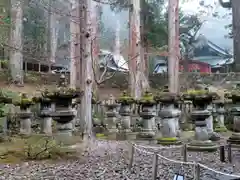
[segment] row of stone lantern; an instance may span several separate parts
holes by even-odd
[[[162,120],[163,128],[162,132],[163,136],[159,141],[167,144],[170,139],[171,143],[175,143],[179,142],[176,137],[179,133],[179,118],[181,111],[175,108],[174,104],[177,99],[177,95],[168,92],[162,93],[158,96],[154,96],[149,92],[145,92],[145,93],[140,100],[136,101],[125,92],[124,92],[120,98],[116,101],[112,100],[111,103],[106,104],[107,110],[107,119],[106,121],[109,132],[117,133],[116,124],[118,124],[118,129],[119,127],[123,128],[125,133],[130,133],[131,115],[131,105],[135,103],[138,107],[139,116],[142,118],[142,122],[143,126],[141,130],[138,135],[139,138],[146,139],[152,139],[155,137],[157,130],[155,119],[156,113],[156,104],[160,102],[163,104],[163,108],[160,111],[158,115],[160,116]],[[120,107],[119,113],[121,117],[121,121],[117,121],[117,113],[116,109],[119,103]]]
[[[224,116],[226,112],[224,108],[224,102],[219,100],[216,93],[211,93],[206,89],[204,90],[191,92],[186,93],[181,97],[175,94],[168,92],[160,92],[157,96],[153,96],[150,92],[146,92],[140,100],[136,101],[124,92],[122,96],[118,99],[117,103],[114,101],[112,104],[108,105],[108,114],[107,112],[109,129],[114,129],[116,133],[117,111],[111,112],[114,108],[115,110],[118,102],[120,105],[120,115],[122,116],[122,120],[119,124],[129,131],[130,126],[131,104],[136,103],[140,106],[139,114],[141,118],[142,116],[143,127],[139,135],[140,137],[149,138],[154,138],[156,131],[156,125],[154,117],[156,114],[154,105],[161,102],[162,108],[158,114],[162,120],[162,124],[163,128],[161,129],[162,137],[158,139],[159,143],[166,144],[175,144],[181,142],[176,138],[180,131],[179,124],[179,117],[181,112],[178,108],[174,107],[175,103],[181,100],[186,100],[193,103],[194,108],[191,114],[191,118],[195,124],[195,140],[189,145],[189,149],[196,149],[212,151],[210,150],[216,150],[217,146],[209,139],[214,135],[213,128],[213,118],[210,116],[216,116],[218,120],[217,125],[214,129],[218,132],[225,131],[227,130],[224,124]],[[240,117],[240,108],[239,110],[235,108],[230,111],[235,117],[236,122],[236,116]],[[215,111],[213,111],[213,107],[209,108],[214,102],[215,107]],[[215,135],[215,140],[219,140],[219,137]],[[234,137],[229,139],[236,139],[236,132]]]

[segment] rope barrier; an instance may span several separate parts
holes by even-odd
[[[187,165],[194,165],[197,163],[191,162],[185,162],[171,159],[165,157],[159,154],[157,154],[157,156],[168,161],[175,163]]]
[[[146,154],[153,155],[154,153],[148,151],[135,147],[135,150],[137,150],[141,152],[144,152]]]
[[[207,169],[215,173],[220,174],[226,176],[237,178],[240,178],[240,175],[229,174],[219,171],[213,169],[206,166],[202,164],[198,163],[199,166],[203,168]]]
[[[215,173],[220,174],[226,176],[237,178],[240,178],[240,175],[238,175],[230,174],[215,170],[204,165],[199,163],[193,162],[187,162],[175,160],[167,158],[159,154],[156,155],[161,158],[171,162],[176,163],[187,165],[199,165],[201,167],[211,171]],[[147,147],[145,146],[133,144],[136,150],[137,150],[144,153],[153,155],[154,153],[138,148],[135,146],[142,147],[143,147],[147,149]],[[164,148],[167,149],[172,149],[170,148]],[[181,147],[183,146],[178,146]],[[160,147],[159,149],[161,149]],[[164,149],[163,147],[162,149]]]
[[[174,148],[178,149],[176,148],[182,148],[183,146],[184,145],[179,146],[165,147],[160,147],[150,146],[146,146],[142,145],[134,144],[135,148],[137,146],[138,147],[146,149],[153,149],[157,150],[160,149],[158,150],[167,149],[176,149]]]

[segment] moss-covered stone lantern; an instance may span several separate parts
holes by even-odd
[[[156,102],[152,93],[148,91],[146,91],[138,102],[138,103],[140,106],[140,114],[139,114],[142,119],[143,127],[141,133],[140,131],[139,137],[143,138],[150,139],[154,138],[156,134],[156,130],[155,113],[155,108]]]
[[[12,102],[12,98],[9,97],[2,92],[2,90],[0,90],[0,118],[2,118],[6,116],[5,107],[6,104],[11,104]],[[7,118],[5,118],[4,121],[3,128],[2,126],[1,133],[2,131],[5,136],[7,133],[7,131],[9,127],[9,123],[7,122]]]
[[[50,135],[52,134],[52,121],[51,114],[52,110],[51,108],[53,101],[53,100],[48,97],[49,93],[49,92],[46,88],[41,94],[41,96],[37,96],[33,98],[33,101],[36,103],[40,104],[40,113],[37,115],[42,119],[41,128],[41,132],[45,134]]]
[[[233,117],[233,126],[232,128],[233,132],[232,136],[228,139],[228,142],[232,144],[236,144],[239,145],[240,143],[240,88],[238,87],[233,90],[225,94],[225,98],[230,99],[232,100],[233,106],[229,111],[230,113]]]
[[[207,128],[207,124],[206,119],[210,117],[211,116],[211,112],[207,110],[207,106],[214,100],[217,99],[217,95],[218,94],[209,92],[210,91],[206,89],[204,90],[189,91],[185,93],[183,93],[182,98],[184,99],[187,97],[190,101],[191,99],[195,108],[193,112],[192,110],[191,117],[192,119],[195,123],[195,140],[194,140],[188,145],[188,149],[194,151],[216,151],[218,147],[217,145],[210,140],[209,139],[210,137]]]
[[[134,98],[129,95],[128,95],[126,91],[123,91],[123,92],[120,97],[115,101],[120,104],[120,108],[119,113],[121,116],[121,124],[120,122],[121,127],[122,129],[123,127],[124,131],[129,132],[131,131],[131,107],[135,102]]]
[[[159,116],[162,120],[162,137],[161,137],[157,139],[159,144],[168,145],[174,144],[178,144],[182,143],[178,140],[177,136],[178,136],[180,132],[179,125],[179,118],[181,114],[181,111],[174,106],[176,103],[180,101],[180,97],[178,94],[169,92],[168,90],[164,90],[166,91],[159,92],[155,97],[155,101],[161,103],[162,107],[158,114]]]
[[[30,135],[31,133],[31,120],[33,113],[32,114],[30,107],[35,104],[34,103],[33,99],[28,97],[27,94],[23,93],[24,94],[21,94],[19,99],[12,103],[16,106],[20,107],[20,112],[18,112],[18,116],[20,120],[20,134],[25,135]]]

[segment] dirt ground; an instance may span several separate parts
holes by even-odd
[[[46,86],[41,85],[41,86],[33,84],[25,84],[24,87],[18,87],[14,85],[10,85],[5,83],[6,82],[0,82],[0,88],[6,90],[8,90],[14,92],[22,93],[26,93],[30,96],[32,96],[38,94],[43,90],[46,88],[48,89],[52,89],[56,86],[52,85],[44,85]],[[111,94],[116,97],[117,97],[121,94],[121,90],[120,90],[116,88],[100,88],[99,91],[99,96],[100,100],[107,99],[109,96]]]

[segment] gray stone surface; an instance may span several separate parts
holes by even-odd
[[[41,180],[39,179],[48,180],[77,180],[81,179],[101,180],[146,180],[151,179],[152,171],[152,155],[147,155],[142,152],[136,151],[134,158],[134,164],[131,172],[127,169],[128,163],[128,154],[129,146],[124,142],[118,142],[96,141],[93,145],[92,150],[84,153],[79,159],[48,163],[50,162],[29,162],[16,165],[4,164],[0,165],[0,180],[12,179],[13,180]],[[235,163],[235,165],[227,163],[221,163],[219,159],[219,151],[213,153],[201,152],[188,152],[188,161],[196,161],[216,170],[231,174],[232,173],[236,174],[240,169],[240,164]],[[162,159],[159,159],[158,170],[158,179],[163,180],[173,180],[174,174],[179,173],[185,175],[186,180],[193,180],[194,172],[193,166],[171,163]],[[181,149],[178,147],[170,146],[165,149],[156,149],[148,148],[144,150],[152,152],[156,152],[168,158],[176,160],[183,160],[181,153]],[[202,168],[200,173],[201,179],[210,180],[230,180],[229,178],[212,172]],[[155,146],[158,148],[164,148],[161,146]]]

